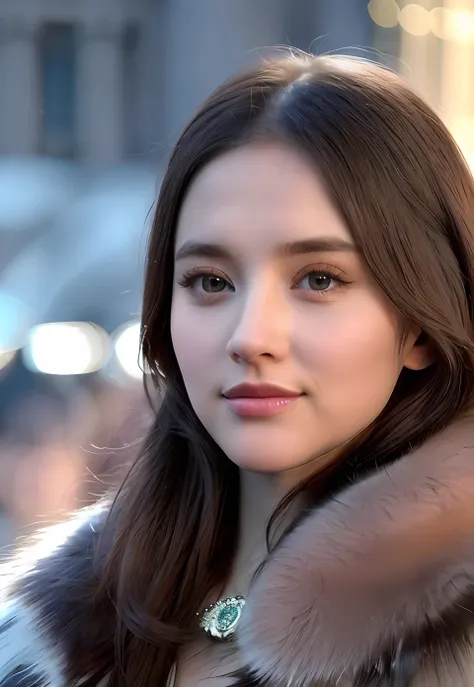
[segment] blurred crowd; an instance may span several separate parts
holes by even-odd
[[[2,392],[0,398],[0,547],[8,547],[16,537],[25,536],[42,525],[59,519],[78,507],[92,503],[119,480],[136,455],[150,419],[150,411],[140,382],[122,388],[94,375],[68,377],[34,374],[18,361],[3,371],[0,382]]]

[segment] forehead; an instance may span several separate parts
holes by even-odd
[[[315,238],[321,235],[350,240],[350,233],[339,212],[330,198],[315,168],[297,152],[285,145],[274,143],[259,143],[248,145],[225,154],[213,161],[202,170],[191,185],[180,214],[178,225],[176,246],[189,239],[209,240],[245,243],[250,249],[258,239],[263,244]]]

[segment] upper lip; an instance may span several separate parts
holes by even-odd
[[[272,384],[255,384],[243,383],[230,388],[223,393],[223,396],[229,399],[242,398],[272,398],[295,397],[300,396],[301,392],[282,387]]]

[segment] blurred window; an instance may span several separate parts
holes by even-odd
[[[76,148],[76,54],[77,50],[76,41],[76,32],[74,24],[49,23],[44,26],[40,40],[40,72],[41,86],[42,152],[53,157],[67,158],[74,156]]]

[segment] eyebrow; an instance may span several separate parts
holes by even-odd
[[[321,252],[358,252],[355,244],[348,240],[338,238],[326,237],[308,239],[286,243],[279,247],[277,252],[281,255],[286,256],[290,256]],[[226,247],[220,244],[192,241],[186,241],[177,252],[175,259],[176,261],[191,257],[195,257],[216,258],[230,261],[233,257],[231,251]]]

